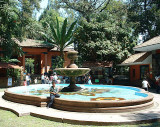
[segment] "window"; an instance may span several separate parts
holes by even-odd
[[[133,77],[135,77],[135,69],[133,69]]]

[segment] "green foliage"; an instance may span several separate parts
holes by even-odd
[[[73,22],[69,28],[67,30],[67,17],[64,21],[62,25],[62,29],[59,25],[59,21],[57,17],[56,19],[57,23],[56,24],[56,30],[54,27],[53,23],[51,23],[49,29],[50,27],[51,33],[53,35],[47,36],[49,35],[44,34],[45,38],[47,41],[48,42],[49,42],[56,45],[58,48],[60,52],[62,57],[63,57],[63,52],[64,48],[65,48],[74,42],[72,40],[74,29],[75,26],[77,21]]]
[[[22,0],[18,1],[18,3],[19,7],[18,7],[20,10],[18,14],[20,19],[21,24],[21,28],[20,30],[24,38],[29,38],[30,32],[31,31],[33,30],[35,22],[35,19],[33,18],[33,14],[35,10],[39,10],[40,8],[40,1],[42,0]]]
[[[14,61],[12,60],[8,60],[14,55],[19,55],[19,56],[23,54],[21,47],[20,48],[16,42],[17,41],[22,41],[23,36],[24,37],[31,38],[38,38],[39,36],[37,34],[40,29],[41,29],[41,25],[40,25],[32,18],[32,14],[33,14],[35,9],[39,10],[38,9],[40,8],[39,3],[42,0],[31,0],[33,1],[23,0],[18,1],[12,0],[1,0],[0,3],[0,45],[2,48],[4,56],[3,61],[7,62]]]
[[[129,17],[128,20],[129,22],[133,22],[134,24],[133,28],[135,36],[140,34],[145,36],[144,40],[147,40],[159,35],[160,35],[160,1],[158,0],[137,0],[135,1],[131,0],[129,1],[128,16]]]
[[[25,37],[32,39],[38,40],[42,40],[42,36],[41,38],[40,33],[41,32],[45,31],[41,23],[35,20],[36,19],[31,19],[30,24],[29,22],[29,26],[28,24],[26,30],[28,32],[25,33]]]
[[[6,57],[0,57],[0,61],[8,63],[21,62],[17,59],[11,59],[10,57],[4,56]]]
[[[7,69],[7,75],[5,76],[10,77],[14,77],[15,79],[16,82],[17,80],[21,75],[21,72],[17,69]]]
[[[121,2],[113,1],[114,2],[110,3],[104,11],[98,14],[91,15],[90,22],[88,22],[85,18],[81,19],[79,28],[74,35],[75,35],[75,43],[77,44],[77,48],[84,61],[96,61],[94,60],[101,61],[114,61],[115,65],[117,62],[119,63],[125,59],[133,52],[132,48],[135,46],[135,42],[133,36],[132,37],[133,32],[132,28],[132,24],[127,22],[127,14],[126,5]]]
[[[21,49],[15,42],[16,39],[12,39],[14,38],[18,38],[20,41],[22,38],[21,33],[19,31],[21,26],[19,22],[18,23],[19,18],[20,17],[16,14],[20,12],[19,11],[17,8],[18,3],[12,0],[7,0],[9,1],[2,1],[0,2],[1,6],[0,11],[0,41],[1,39],[0,45],[2,48],[4,56],[3,61],[8,62],[12,61],[13,60],[9,60],[12,56],[13,55],[17,54],[20,55],[22,54],[22,50]]]
[[[63,68],[64,59],[62,57],[58,56],[57,56],[52,66],[54,69],[57,68]]]
[[[102,0],[104,1],[100,0],[74,0],[74,2],[71,0],[55,0],[56,5],[60,8],[60,7],[68,9],[71,9],[77,12],[78,14],[87,19],[87,21],[90,21],[90,15],[96,13],[98,13],[104,10],[110,2],[112,0]]]
[[[30,68],[31,70],[32,71],[34,70],[34,59],[30,58],[26,58],[25,60],[25,64],[26,68],[25,67],[25,72],[30,73],[35,73],[33,72],[30,72]]]
[[[48,11],[47,7],[41,15],[39,19],[40,23],[42,23],[42,26],[47,29],[48,28],[48,24],[52,24],[51,23],[55,26],[53,27],[56,27],[56,18],[57,16],[59,20],[62,25],[63,19],[64,18],[59,17],[59,13],[53,9],[49,9]]]

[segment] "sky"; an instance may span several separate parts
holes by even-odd
[[[41,1],[40,6],[41,8],[39,12],[37,12],[36,19],[38,19],[41,14],[47,6],[48,0],[42,0],[42,3]]]

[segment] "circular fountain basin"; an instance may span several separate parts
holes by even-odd
[[[56,68],[55,71],[60,75],[71,77],[76,77],[84,75],[90,71],[90,69],[88,68]]]
[[[153,96],[148,92],[144,91],[144,90],[139,88],[126,86],[104,85],[78,85],[77,83],[77,86],[81,86],[83,88],[81,91],[75,92],[60,92],[60,98],[56,98],[53,107],[57,109],[69,111],[84,112],[100,112],[104,113],[109,112],[113,113],[118,112],[122,112],[135,111],[144,109],[152,107],[154,103],[153,102]],[[3,97],[8,100],[11,101],[21,103],[34,105],[42,107],[46,106],[49,101],[49,89],[51,85],[52,84],[37,84],[39,85],[22,86],[18,87],[10,88],[6,90]],[[69,84],[57,84],[57,87],[60,87],[60,89],[68,85]]]

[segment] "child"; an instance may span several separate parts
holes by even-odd
[[[25,79],[24,80],[23,85],[26,86],[27,86],[27,83]]]
[[[91,78],[89,75],[88,79],[87,84],[92,85]]]
[[[37,84],[38,82],[37,76],[34,80],[34,83]]]

